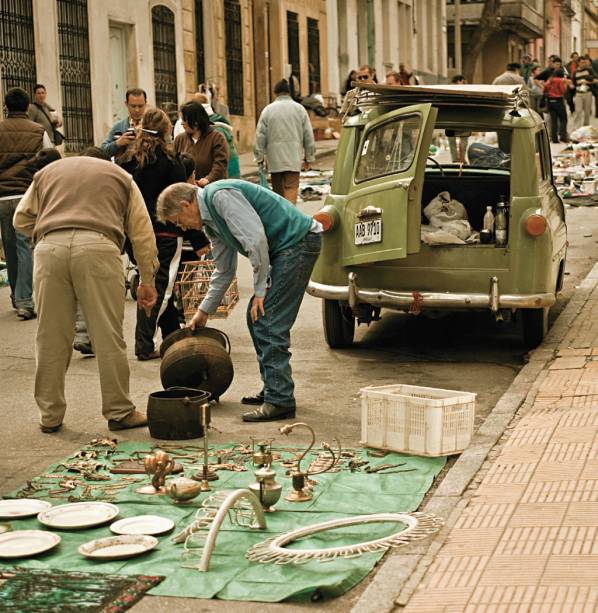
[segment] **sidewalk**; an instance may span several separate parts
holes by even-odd
[[[532,354],[530,362],[519,374],[520,383],[542,363],[517,414],[501,439],[495,456],[487,461],[460,504],[456,505],[440,537],[421,560],[419,575],[424,577],[416,588],[418,570],[401,592],[394,596],[395,611],[410,613],[517,611],[594,611],[598,609],[598,271],[597,264],[577,291],[540,348]]]
[[[248,152],[239,155],[241,171],[241,176],[244,178],[248,178],[257,175],[257,166],[254,161],[252,152]],[[335,153],[339,142],[337,139],[332,139],[326,140],[315,141],[316,147],[316,164],[313,165],[317,167],[317,160],[324,156]]]

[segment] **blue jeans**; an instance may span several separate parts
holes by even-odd
[[[13,225],[13,216],[21,197],[19,196],[14,198],[0,201],[0,228],[6,260],[8,279],[15,302],[17,308],[33,308],[32,291],[33,255],[30,238],[16,232]]]
[[[321,246],[321,234],[308,233],[301,241],[289,248],[271,257],[271,285],[266,294],[264,302],[265,316],[260,316],[255,323],[251,318],[251,299],[247,311],[247,323],[254,345],[263,382],[264,401],[276,406],[295,408],[294,387],[290,363],[290,331],[296,319],[304,294]]]

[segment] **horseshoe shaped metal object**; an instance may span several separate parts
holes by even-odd
[[[302,564],[312,560],[329,561],[339,558],[348,558],[371,552],[384,551],[389,548],[402,546],[414,541],[421,540],[437,532],[444,524],[443,519],[430,513],[419,513],[385,513],[356,516],[321,523],[292,530],[273,537],[255,545],[246,552],[245,557],[251,561],[263,563],[286,564]],[[287,549],[287,545],[303,537],[346,526],[390,522],[406,524],[404,528],[386,537],[346,546],[317,549]]]

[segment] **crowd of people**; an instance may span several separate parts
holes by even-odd
[[[230,119],[213,110],[207,90],[200,91],[180,108],[180,117],[174,126],[164,110],[148,106],[146,91],[135,87],[126,92],[127,117],[114,123],[101,147],[91,147],[76,156],[63,157],[55,147],[62,140],[61,119],[47,103],[45,86],[36,85],[33,103],[26,91],[14,87],[4,96],[8,114],[0,124],[0,224],[13,306],[21,320],[37,318],[35,396],[40,412],[40,429],[47,434],[61,429],[66,409],[64,386],[73,348],[97,357],[102,395],[102,410],[110,431],[147,425],[146,416],[136,410],[129,394],[129,374],[123,330],[125,286],[122,257],[124,251],[139,270],[138,305],[135,333],[135,355],[142,361],[159,358],[158,340],[180,328],[184,320],[175,303],[173,290],[181,258],[183,240],[187,240],[199,259],[209,251],[215,266],[208,293],[190,323],[192,328],[205,326],[235,274],[238,252],[250,259],[254,272],[254,294],[249,302],[247,320],[258,359],[263,386],[258,393],[242,400],[258,407],[242,416],[246,422],[288,418],[295,415],[294,387],[290,366],[290,333],[319,250],[321,225],[295,209],[299,172],[314,160],[315,146],[307,110],[291,98],[289,81],[283,80],[275,85],[276,100],[265,108],[258,123],[255,147],[256,161],[271,173],[273,191],[240,180],[240,166]]]
[[[598,58],[593,60],[588,56],[573,52],[568,63],[564,64],[562,58],[555,55],[549,56],[547,65],[543,67],[528,54],[522,55],[521,62],[508,63],[506,71],[494,79],[493,84],[500,85],[521,85],[528,90],[532,108],[539,113],[545,113],[549,118],[551,141],[555,143],[569,141],[568,127],[571,120],[579,126],[589,125],[592,116],[598,117]]]

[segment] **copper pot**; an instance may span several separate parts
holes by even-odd
[[[222,394],[228,389],[232,381],[234,373],[233,365],[230,356],[230,342],[225,333],[213,328],[200,328],[193,331],[189,328],[184,328],[169,335],[164,341],[160,349],[161,357],[160,376],[164,388],[179,387],[189,387],[203,390],[210,393],[212,398],[217,401]]]

